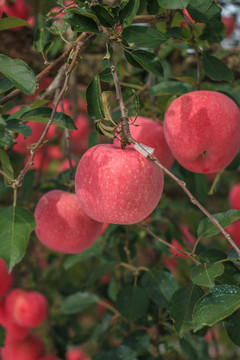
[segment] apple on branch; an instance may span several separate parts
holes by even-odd
[[[185,168],[191,171],[199,173],[211,173],[220,171],[230,164],[236,155],[238,151],[240,143],[240,110],[233,100],[221,93],[213,91],[202,90],[187,93],[174,100],[170,105],[165,114],[164,121],[164,133],[168,144],[176,160]]]

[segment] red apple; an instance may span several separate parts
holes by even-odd
[[[130,131],[133,138],[137,141],[141,143],[151,147],[155,149],[153,154],[158,158],[159,162],[169,169],[173,166],[174,158],[168,146],[164,136],[163,130],[163,126],[158,122],[151,119],[140,116],[139,115],[133,125],[130,125]],[[118,139],[114,139],[115,145],[120,143]],[[134,119],[135,118],[130,118],[130,124]]]
[[[89,216],[95,220],[103,223],[126,224],[131,224],[139,222],[148,216],[156,207],[160,199],[162,192],[164,179],[162,171],[152,162],[130,147],[123,150],[122,148],[111,144],[99,144],[89,149],[82,157],[77,168],[75,179],[75,184],[76,194],[83,210]]]
[[[5,305],[6,307],[6,311],[8,315],[10,320],[16,323],[17,325],[29,328],[34,328],[39,326],[43,323],[46,318],[48,310],[48,306],[46,298],[40,293],[36,291],[27,291],[23,289],[18,288],[11,290],[7,296]]]
[[[236,183],[231,189],[229,193],[229,201],[231,208],[238,210],[240,210],[240,183]]]
[[[12,283],[13,278],[13,274],[12,273],[8,273],[8,271],[6,263],[0,257],[0,292],[0,296],[6,293],[6,292],[10,287]]]
[[[30,127],[32,129],[32,133],[29,137],[25,139],[23,135],[19,133],[16,139],[17,143],[13,146],[14,151],[15,151],[19,153],[25,153],[29,151],[28,147],[32,144],[36,143],[39,139],[43,132],[47,124],[35,122],[27,122],[26,125]],[[57,126],[51,125],[47,134],[46,139],[49,139],[53,137]]]
[[[1,351],[1,359],[4,360],[39,360],[39,359],[44,353],[44,345],[42,340],[39,336],[35,335],[30,335],[27,339],[23,340],[23,341],[12,344],[5,344]]]
[[[82,349],[78,348],[74,348],[69,350],[66,352],[66,360],[91,360],[90,358]]]
[[[234,16],[230,16],[228,17],[222,17],[222,21],[225,26],[225,37],[229,37],[231,35],[235,28],[236,22],[236,20]]]
[[[199,173],[208,173],[217,172],[225,168],[234,158],[239,148],[240,140],[240,111],[237,105],[227,96],[214,91],[206,91],[204,90],[187,93],[174,100],[169,107],[165,115],[164,122],[164,133],[168,144],[174,156],[182,166],[191,171]]]
[[[70,167],[69,161],[70,160],[66,159],[64,160],[63,160],[61,164],[59,166],[57,170],[58,173],[62,172],[69,169]],[[76,160],[72,159],[71,160],[73,167],[76,166]]]
[[[10,320],[6,310],[5,302],[5,298],[2,298],[0,302],[0,325],[6,329],[6,332],[5,343],[11,343],[21,341],[25,339],[29,335],[30,329],[28,328],[23,327],[16,324],[12,321]]]
[[[23,0],[10,0],[12,1],[6,0],[0,0],[0,18],[2,17],[2,13],[5,12],[8,16],[9,17],[16,17],[21,18],[25,20],[27,20],[29,16],[29,8],[27,3]]]
[[[59,358],[53,355],[48,355],[50,356],[45,356],[38,359],[39,360],[61,360]]]
[[[34,213],[37,225],[35,231],[40,241],[47,247],[55,251],[63,253],[77,253],[89,248],[97,238],[100,233],[102,227],[102,223],[95,221],[85,214],[81,207],[75,194],[73,194],[59,190],[52,190],[45,194],[39,201]]]
[[[77,118],[75,124],[77,128],[77,130],[72,130],[70,133],[70,144],[71,150],[75,155],[79,156],[83,154],[88,148],[88,137],[90,133],[90,125],[89,120],[87,116],[83,114],[79,114]]]

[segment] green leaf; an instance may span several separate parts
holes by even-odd
[[[203,290],[198,286],[194,284],[189,284],[177,290],[173,295],[169,303],[168,307],[170,314],[173,319],[175,327],[180,336],[186,331],[190,331],[193,327],[192,315],[193,313],[194,307],[197,302],[204,294]]]
[[[51,34],[56,35],[60,35],[60,36],[64,34],[66,31],[68,27],[68,24],[57,19],[58,20],[56,20],[52,23],[51,27],[48,27],[47,29]]]
[[[22,134],[24,137],[25,138],[29,137],[32,133],[32,129],[28,126],[27,126],[21,121],[17,119],[9,119],[11,120],[7,120],[6,128],[11,131]]]
[[[157,75],[163,76],[163,68],[159,57],[152,53],[144,50],[133,50],[127,49],[128,55],[132,57],[137,63],[141,65],[144,69]]]
[[[84,32],[99,33],[98,27],[96,23],[93,19],[77,14],[72,13],[68,13],[62,17],[62,21],[63,20],[70,24],[73,30],[73,31],[80,32]]]
[[[211,19],[210,21],[209,19],[205,14],[201,12],[196,9],[189,6],[188,5],[187,10],[189,14],[192,18],[195,21],[199,23],[210,23]]]
[[[190,0],[188,4],[188,5],[202,13],[204,13],[208,10],[211,5],[213,1],[214,0]]]
[[[0,79],[0,94],[2,94],[7,91],[11,89],[14,85],[13,84],[8,78],[4,77]]]
[[[92,120],[97,120],[104,119],[104,115],[101,100],[101,88],[99,75],[95,75],[88,86],[87,91],[86,89],[87,109],[88,113]]]
[[[220,230],[215,226],[209,218],[204,218],[199,224],[197,231],[198,238],[204,238],[219,234]],[[240,217],[240,211],[232,209],[222,213],[213,214],[214,218],[218,221],[223,228],[224,228],[228,227],[231,223],[239,219]]]
[[[78,292],[76,293],[71,295],[65,298],[62,303],[59,309],[61,313],[66,314],[73,314],[81,312],[96,304],[100,301],[99,297],[94,294],[86,292]]]
[[[183,94],[194,90],[194,87],[188,83],[184,82],[170,81],[161,81],[161,82],[155,85],[150,89],[149,90],[149,96],[166,95],[170,95]]]
[[[238,346],[240,346],[240,334],[239,330],[240,316],[240,310],[238,310],[235,312],[229,317],[224,321],[224,326],[230,339]]]
[[[127,4],[123,7],[119,13],[119,16],[120,22],[124,28],[128,26],[132,23],[133,19],[137,13],[138,12],[139,4],[139,0],[129,0]]]
[[[17,59],[12,59],[5,55],[1,54],[0,55],[0,72],[10,80],[14,85],[17,88],[22,92],[28,95],[33,96],[35,92],[36,88],[36,79],[34,74],[32,70],[24,61]]]
[[[132,333],[128,336],[124,338],[123,342],[123,346],[124,345],[128,347],[137,352],[137,355],[144,355],[148,350],[150,346],[150,338],[148,333],[144,330],[136,330],[136,331]]]
[[[178,284],[174,278],[169,272],[160,270],[152,270],[144,273],[144,274],[141,280],[141,285],[144,289],[149,298],[155,302],[159,306],[165,307],[168,303],[170,299],[173,294],[178,288]]]
[[[210,360],[210,358],[208,354],[208,343],[202,337],[198,336],[194,336],[191,334],[185,334],[181,340],[180,339],[180,344],[182,349],[185,354],[189,359],[200,360]]]
[[[232,71],[228,68],[229,67],[216,57],[208,54],[204,53],[202,57],[203,65],[204,69],[206,73],[211,79],[220,81],[224,80],[229,81],[234,81],[234,75]]]
[[[15,28],[21,26],[30,26],[28,22],[24,20],[17,17],[5,17],[1,19],[0,20],[0,31],[8,29]]]
[[[189,0],[158,0],[158,2],[159,6],[163,7],[167,9],[182,9],[186,8],[189,2]]]
[[[205,326],[211,326],[229,316],[239,308],[240,308],[240,288],[236,286],[230,285],[219,285],[209,290],[211,292],[209,294],[204,296],[199,300],[194,309],[193,315],[194,327],[194,331],[198,331]]]
[[[95,14],[99,21],[101,25],[102,25],[105,27],[112,27],[116,22],[116,21],[113,16],[112,16],[108,10],[103,7],[99,5],[94,5],[96,6],[92,6],[91,9]]]
[[[135,286],[129,286],[122,288],[118,294],[116,304],[116,308],[120,311],[121,315],[127,318],[129,322],[135,321],[139,319],[144,316],[148,308],[149,304],[149,302],[144,290],[139,287]]]
[[[36,50],[36,51],[41,52],[43,51],[45,43],[44,40],[44,28],[40,28],[38,27],[35,32],[34,41],[33,43]]]
[[[4,126],[0,125],[0,146],[11,146],[13,143],[13,139],[10,133],[9,132]]]
[[[129,26],[123,30],[122,37],[129,43],[133,44],[138,47],[154,47],[159,45],[166,41],[168,38],[160,31],[150,27],[146,26]]]
[[[88,259],[94,256],[100,256],[105,245],[102,240],[101,238],[94,242],[93,245],[84,251],[78,254],[69,255],[65,260],[64,259],[63,265],[66,270],[77,263]]]
[[[41,107],[25,112],[20,118],[24,121],[33,121],[42,123],[46,123],[48,122],[52,112],[52,109],[48,107]],[[73,121],[70,116],[69,116],[64,113],[60,112],[56,112],[55,115],[54,120],[52,124],[60,127],[65,128],[72,130],[77,130],[77,129]]]
[[[14,174],[12,166],[7,153],[4,149],[0,148],[0,160],[3,172],[7,175],[8,175],[8,177],[12,179],[14,178]],[[5,185],[8,186],[10,185],[10,183],[4,176]]]
[[[92,286],[99,277],[107,273],[113,269],[119,262],[115,261],[108,261],[96,267],[88,277],[84,285],[85,288]]]
[[[11,206],[6,208],[0,209],[0,256],[6,263],[8,267],[9,271],[11,271],[15,265],[21,261],[24,256],[30,234],[34,229],[36,225],[35,220],[33,214],[24,208],[16,207]]]
[[[105,69],[101,72],[98,74],[101,81],[106,82],[112,82],[113,80],[111,70],[110,68],[107,68]]]
[[[5,331],[6,331],[0,324],[0,347],[3,347],[4,345],[5,335]]]
[[[204,263],[193,268],[191,274],[191,278],[194,283],[201,286],[210,287],[214,287],[215,285],[215,278],[222,275],[224,271],[224,265],[221,263],[216,263],[210,264]]]
[[[235,264],[240,265],[240,258],[235,249],[232,248],[229,253],[228,256],[229,259],[235,263]],[[240,245],[238,245],[238,248],[240,248]]]

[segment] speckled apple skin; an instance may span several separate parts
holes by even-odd
[[[5,302],[6,312],[10,320],[14,322],[18,325],[28,328],[32,328],[39,327],[43,323],[47,316],[48,310],[48,304],[45,296],[40,293],[36,291],[28,291],[19,288],[15,288],[9,292],[6,298]]]
[[[133,148],[129,147],[123,150],[121,147],[111,144],[99,144],[89,149],[83,156],[80,161],[76,172],[75,181],[76,194],[83,210],[93,219],[104,223],[125,224],[134,224],[144,219],[152,212],[159,202],[162,192],[164,180],[162,171],[153,163],[149,160],[145,158]]]
[[[8,273],[7,265],[6,264],[3,260],[4,259],[0,258],[0,292],[0,296],[4,294],[10,287],[12,283],[13,278],[13,274],[12,273]]]
[[[82,210],[76,195],[60,190],[52,190],[45,194],[39,201],[36,207],[34,215],[36,220],[37,225],[35,231],[38,238],[46,247],[60,253],[78,253],[90,247],[97,238],[102,228],[102,224],[93,220]]]
[[[27,339],[23,340],[23,341],[12,344],[6,344],[1,350],[1,356],[0,358],[3,360],[37,360],[42,356],[44,355],[44,351],[45,351],[43,342],[41,338],[39,336],[35,335],[30,335]]]
[[[229,193],[229,203],[232,209],[240,210],[240,183],[236,183],[231,189]]]
[[[174,160],[174,158],[165,139],[163,130],[163,126],[158,122],[151,119],[140,116],[138,116],[135,122],[134,118],[130,118],[130,131],[133,138],[137,141],[150,147],[154,148],[154,156],[156,156],[160,163],[168,169],[172,167]],[[120,143],[119,139],[114,139],[114,144],[119,145]],[[134,124],[131,124],[134,120]]]
[[[174,100],[169,107],[165,115],[164,122],[164,132],[166,140],[174,156],[182,166],[191,171],[199,173],[208,173],[217,172],[225,168],[234,158],[240,146],[240,111],[237,105],[228,97],[218,92],[201,90],[203,91],[196,91],[185,94]]]

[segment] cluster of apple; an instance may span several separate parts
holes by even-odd
[[[78,165],[75,177],[75,185],[76,195],[59,190],[53,190],[45,194],[39,201],[35,210],[35,215],[37,226],[35,231],[39,239],[44,245],[53,250],[66,253],[74,253],[82,251],[91,245],[97,238],[102,228],[102,223],[126,224],[133,224],[143,220],[154,210],[160,200],[163,188],[164,180],[162,171],[151,161],[143,156],[131,146],[122,149],[116,139],[113,144],[101,144],[94,146],[85,152]],[[213,91],[195,91],[183,95],[173,101],[166,112],[163,125],[149,119],[138,117],[135,123],[131,127],[132,136],[138,141],[154,148],[156,156],[160,162],[168,168],[172,166],[174,158],[185,168],[193,172],[206,173],[215,173],[226,167],[234,158],[239,148],[240,140],[240,111],[237,105],[226,95]]]
[[[0,325],[6,330],[4,342],[4,346],[0,350],[0,358],[3,360],[60,360],[55,355],[44,356],[45,350],[44,344],[40,336],[34,334],[32,330],[42,325],[46,318],[48,313],[48,304],[44,295],[36,291],[29,290],[25,290],[21,288],[14,288],[10,290],[13,279],[13,274],[8,272],[5,262],[0,257]],[[80,348],[73,348],[66,351],[66,360],[90,360],[87,354]]]

